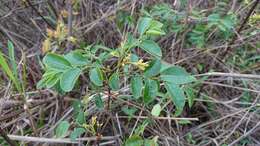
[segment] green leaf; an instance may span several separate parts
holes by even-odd
[[[151,113],[153,116],[158,117],[159,116],[161,111],[161,107],[160,104],[155,104],[157,105],[154,105],[152,110]]]
[[[155,60],[154,60],[148,64],[150,65],[145,69],[144,74],[146,77],[151,77],[155,76],[160,73],[161,65],[161,61],[157,59]]]
[[[8,65],[8,64],[5,58],[4,59],[4,55],[1,51],[0,54],[0,65],[5,73],[14,84],[16,88],[20,93],[21,91],[21,87],[17,80],[16,79],[9,66]]]
[[[161,58],[162,56],[162,54],[161,49],[157,43],[151,40],[145,40],[141,42],[140,47],[145,51],[151,55],[157,58]]]
[[[163,71],[160,76],[161,80],[172,83],[180,85],[178,84],[184,84],[196,81],[196,79],[188,73],[187,74],[186,70],[181,67],[177,66],[172,66],[174,67],[171,67]]]
[[[83,107],[83,105],[81,101],[77,99],[75,101],[74,100],[72,104],[74,116],[75,114],[77,116],[78,113],[82,111],[81,110]]]
[[[156,141],[158,140],[150,139],[145,139],[144,142],[144,146],[159,146],[157,142]]]
[[[140,18],[138,22],[138,33],[141,35],[143,35],[149,27],[151,23],[152,19],[153,18],[145,17],[144,18]]]
[[[191,108],[194,102],[195,95],[194,91],[190,88],[185,88],[185,90],[184,90],[187,96],[188,100],[188,104],[190,108]]]
[[[75,66],[83,66],[88,64],[89,63],[91,62],[89,61],[88,60],[85,56],[84,58],[83,54],[79,51],[73,51],[69,53],[64,56],[70,63],[71,64]]]
[[[82,135],[85,131],[85,129],[83,128],[75,128],[70,135],[70,139],[73,141],[75,141],[78,137],[79,139],[80,135]]]
[[[104,103],[100,94],[96,95],[95,94],[94,101],[95,99],[95,104],[99,109],[103,109],[104,107]]]
[[[43,59],[43,62],[46,66],[56,70],[64,71],[71,68],[71,65],[63,56],[52,53],[48,53]]]
[[[175,105],[177,110],[175,114],[176,116],[180,115],[185,105],[185,96],[183,90],[177,85],[173,83],[165,82],[165,87],[167,90],[172,99],[172,101],[173,101]]]
[[[64,121],[60,122],[60,123],[57,127],[55,133],[56,137],[59,138],[64,138],[67,134],[68,130],[70,126],[69,122],[67,121]]]
[[[126,107],[126,106],[121,109],[126,115],[127,115],[131,117],[134,116],[134,115],[137,110],[136,108],[132,107]]]
[[[150,24],[150,26],[148,30],[146,32],[147,35],[165,35],[165,33],[162,29],[163,25],[161,22],[154,20],[152,20]]]
[[[183,120],[179,120],[178,123],[182,125],[192,124],[191,123],[191,121],[184,119]]]
[[[118,73],[114,73],[110,76],[109,81],[109,87],[113,90],[118,90],[120,87],[119,77]]]
[[[54,75],[49,75],[51,76],[47,79],[49,80],[46,80],[45,85],[47,88],[52,88],[60,79],[60,75],[58,74],[52,74]]]
[[[60,85],[62,90],[66,92],[68,92],[72,90],[78,78],[81,73],[81,70],[78,68],[72,68],[68,70],[63,73],[61,78],[60,81]]]
[[[144,94],[144,103],[148,104],[148,103],[152,102],[157,95],[158,91],[158,87],[159,89],[157,81],[151,79],[147,79],[145,83]]]
[[[140,96],[141,98],[143,85],[142,77],[139,75],[134,75],[136,76],[132,77],[130,83],[131,81],[131,91],[134,97],[134,98],[138,99]]]
[[[81,110],[80,110],[77,115],[76,120],[77,123],[81,125],[85,123],[86,121],[85,115],[83,111]]]
[[[92,82],[97,86],[103,86],[103,74],[100,68],[96,67],[96,68],[91,69],[89,75],[91,82]]]
[[[15,58],[14,49],[13,43],[12,42],[8,40],[8,53],[12,68],[13,73],[17,81],[18,81],[18,77],[17,66]]]
[[[129,137],[124,144],[124,146],[142,146],[144,142],[143,141],[141,137],[137,135],[132,135],[134,136]]]

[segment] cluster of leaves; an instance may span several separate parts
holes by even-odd
[[[97,108],[103,108],[104,106],[102,96],[106,90],[111,90],[114,92],[118,92],[123,86],[120,81],[124,78],[130,89],[129,92],[130,93],[129,100],[134,100],[142,103],[148,107],[152,106],[151,115],[155,116],[159,116],[163,110],[162,105],[170,96],[170,98],[175,106],[175,116],[181,115],[186,102],[186,94],[190,97],[192,97],[192,91],[187,88],[187,84],[197,80],[183,68],[179,66],[168,64],[162,60],[162,51],[159,45],[154,40],[160,36],[166,34],[163,23],[151,17],[148,16],[139,18],[137,26],[138,36],[128,34],[127,38],[121,44],[118,48],[113,49],[100,45],[91,45],[81,49],[75,50],[63,55],[60,55],[53,52],[51,53],[47,53],[43,59],[43,63],[45,68],[45,72],[37,85],[38,88],[52,88],[61,93],[69,92],[73,90],[81,75],[83,76],[88,75],[90,91],[90,95],[95,95],[94,98]],[[77,125],[71,133],[71,137],[74,141],[79,136],[86,131],[95,134],[95,130],[91,124],[87,124],[83,110],[73,110],[77,111],[75,120]],[[70,125],[68,122],[64,121],[58,127],[56,137],[64,137],[69,129]],[[144,140],[136,135],[128,140],[137,139],[141,143],[149,143],[156,140]],[[143,58],[137,55],[137,50],[141,50],[149,54],[149,58]],[[193,98],[188,98],[189,107],[193,102]],[[156,100],[157,97],[161,100]]]
[[[177,109],[177,115],[180,114],[185,104],[185,96],[182,85],[195,81],[195,78],[187,73],[182,67],[168,65],[161,60],[162,52],[158,44],[152,39],[153,37],[165,34],[162,30],[163,24],[149,17],[141,17],[138,22],[138,28],[139,38],[137,39],[130,35],[128,36],[127,40],[122,43],[120,48],[114,49],[98,46],[92,47],[88,47],[84,50],[76,50],[64,55],[60,55],[53,53],[49,53],[44,57],[43,62],[46,67],[46,70],[41,81],[38,84],[38,88],[46,87],[49,88],[55,87],[55,88],[64,92],[68,92],[72,90],[80,75],[87,72],[89,75],[89,79],[94,87],[104,87],[98,89],[98,92],[104,92],[99,89],[104,89],[107,84],[111,90],[116,91],[120,89],[120,78],[127,76],[130,82],[131,92],[135,100],[142,100],[147,105],[153,102],[160,92],[161,87],[163,87],[168,91],[163,96],[169,95],[172,99]],[[144,62],[134,52],[134,48],[140,48],[152,56],[151,57],[150,61]],[[106,62],[111,63],[112,57],[116,61],[112,63],[110,67],[106,67]],[[98,48],[103,48],[104,51],[96,56]],[[160,106],[156,105],[154,109],[160,109]]]
[[[195,45],[200,48],[206,46],[207,39],[213,30],[217,30],[216,37],[217,35],[221,41],[222,38],[227,39],[231,37],[236,23],[236,15],[231,12],[220,11],[222,10],[220,9],[227,5],[226,2],[220,2],[212,13],[207,15],[204,11],[198,11],[194,8],[189,14],[185,11],[181,12],[183,11],[178,12],[173,10],[169,5],[165,4],[159,4],[152,7],[147,10],[143,10],[143,14],[150,17],[160,21],[165,24],[163,28],[165,32],[170,32],[181,33],[186,31],[192,28],[187,34],[187,39],[191,44]],[[186,23],[190,20],[191,22]]]

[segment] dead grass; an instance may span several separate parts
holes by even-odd
[[[179,34],[172,33],[159,39],[165,58],[167,62],[184,66],[198,76],[212,70],[221,72],[209,77],[207,81],[203,82],[201,87],[195,89],[197,96],[195,104],[191,109],[186,108],[181,117],[198,118],[199,120],[187,125],[179,125],[175,119],[167,118],[175,107],[170,103],[165,107],[167,111],[163,118],[152,119],[153,123],[145,129],[144,137],[159,136],[159,145],[214,145],[219,146],[223,144],[238,145],[243,145],[243,142],[249,141],[251,145],[260,145],[260,124],[259,105],[260,89],[259,78],[260,68],[259,61],[243,69],[235,64],[231,63],[227,60],[235,56],[237,51],[240,47],[247,54],[250,50],[245,48],[245,44],[254,50],[253,55],[259,56],[260,49],[256,47],[260,40],[259,32],[249,37],[245,35],[252,31],[251,27],[245,26],[234,42],[230,46],[231,50],[224,57],[220,54],[227,46],[228,42],[220,41],[210,37],[211,45],[204,49],[184,46],[186,32]],[[42,74],[42,70],[38,60],[44,55],[41,50],[42,41],[46,38],[46,28],[54,27],[62,10],[68,9],[66,1],[54,1],[48,0],[30,1],[31,5],[18,0],[0,0],[0,48],[6,48],[7,40],[11,40],[15,46],[20,72],[24,63],[26,67],[26,98],[34,121],[38,124],[36,133],[32,133],[28,115],[24,110],[22,96],[14,92],[7,77],[0,70],[0,125],[10,139],[29,145],[56,145],[53,143],[67,143],[67,145],[73,145],[69,139],[53,139],[54,129],[62,119],[72,120],[72,114],[71,102],[77,99],[82,99],[86,93],[87,84],[82,84],[80,92],[73,92],[63,97],[50,90],[37,90],[36,85]],[[160,2],[155,0],[129,1],[123,1],[119,3],[115,0],[80,0],[77,10],[78,14],[73,16],[72,20],[64,18],[65,23],[72,21],[72,36],[89,44],[99,42],[112,48],[117,47],[127,33],[119,31],[113,18],[116,12],[121,9],[129,11],[134,15],[139,15],[140,7]],[[145,118],[150,118],[147,110],[141,104],[115,97],[112,101],[112,108],[108,111],[100,111],[96,109],[94,103],[89,103],[87,107],[88,119],[94,116],[98,116],[98,121],[104,124],[99,132],[104,136],[99,142],[95,136],[86,134],[77,143],[81,145],[87,142],[91,145],[122,145],[123,140],[132,133],[133,127],[143,122]],[[228,6],[233,8],[239,14],[241,23],[251,6],[235,0],[231,0]],[[140,109],[135,118],[128,121],[120,110],[123,105],[130,105]],[[195,7],[208,11],[216,5],[213,1],[203,0],[189,1],[190,7]],[[171,0],[167,0],[168,3],[178,10],[178,4]],[[202,64],[206,67],[202,70],[198,70],[198,64]],[[76,48],[80,46],[75,44],[68,49]],[[60,53],[69,50],[59,48]],[[22,60],[22,53],[26,56],[26,60]],[[197,144],[192,144],[190,140],[194,140]],[[129,27],[129,31],[136,31]],[[193,138],[186,138],[191,134]],[[47,16],[51,16],[51,22]]]

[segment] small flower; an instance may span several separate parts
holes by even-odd
[[[68,39],[68,41],[69,41],[75,44],[77,41],[78,40],[74,37],[70,36]]]
[[[63,18],[67,18],[69,14],[68,11],[64,10],[61,11],[61,15]]]
[[[45,40],[42,45],[42,52],[44,53],[48,52],[51,46],[51,42],[49,38],[45,39]]]
[[[145,62],[144,63],[142,59],[141,59],[137,62],[132,63],[137,66],[140,70],[145,70],[145,68],[149,66],[149,64]]]

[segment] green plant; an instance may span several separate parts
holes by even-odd
[[[14,47],[11,41],[8,41],[8,59],[5,58],[3,53],[1,51],[0,54],[0,65],[5,73],[8,77],[14,84],[15,87],[21,94],[22,90],[22,86],[20,82],[18,77],[17,66],[14,53]],[[10,63],[11,64],[10,66],[12,67],[9,67],[9,66]],[[8,63],[9,61],[9,64]]]
[[[185,69],[179,66],[170,65],[162,61],[162,51],[159,45],[153,40],[154,38],[165,34],[162,23],[150,17],[141,17],[138,21],[137,27],[139,37],[135,38],[131,33],[127,37],[121,44],[119,48],[112,49],[99,45],[93,45],[81,50],[80,49],[72,51],[64,55],[60,55],[55,53],[48,53],[43,59],[43,63],[45,66],[45,72],[37,85],[38,88],[53,88],[62,93],[69,92],[73,90],[77,81],[81,74],[84,75],[88,74],[91,89],[89,94],[91,94],[98,108],[104,108],[103,95],[106,95],[105,91],[112,92],[110,91],[118,92],[122,87],[120,81],[122,78],[126,79],[126,83],[130,85],[130,100],[135,100],[140,101],[147,107],[154,106],[150,115],[159,116],[162,110],[161,104],[170,96],[176,108],[175,115],[177,116],[181,114],[186,102],[186,97],[184,91],[184,86],[189,83],[196,81],[194,77],[187,73]],[[72,133],[72,138],[74,139],[86,130],[96,135],[96,130],[92,127],[94,123],[90,124],[85,124],[84,114],[82,111],[77,114],[75,121],[78,121],[78,127]],[[138,48],[150,55],[150,57],[141,59],[136,52]],[[128,112],[131,116],[134,112],[124,108],[124,112]],[[160,103],[156,102],[156,97],[161,97]],[[68,125],[65,125],[64,131],[67,131]],[[65,134],[57,134],[63,136]]]
[[[182,67],[168,65],[161,60],[162,54],[161,48],[159,46],[152,38],[153,36],[157,36],[165,34],[162,30],[163,24],[149,17],[139,18],[138,27],[139,38],[136,38],[132,35],[128,35],[127,39],[123,41],[120,47],[116,49],[111,49],[101,46],[92,46],[88,47],[84,50],[78,50],[72,51],[64,55],[59,55],[55,53],[49,53],[43,58],[43,62],[46,68],[42,80],[37,84],[38,88],[43,87],[61,89],[62,92],[68,92],[73,89],[80,75],[87,73],[92,84],[93,92],[102,94],[108,85],[109,90],[117,91],[120,90],[120,78],[128,78],[130,86],[130,90],[135,100],[140,100],[141,96],[143,103],[147,105],[154,102],[155,97],[157,97],[160,90],[163,86],[168,92],[166,94],[171,96],[179,115],[184,107],[185,101],[185,96],[181,85],[196,81],[196,79],[185,71]],[[145,62],[134,53],[137,48],[139,48],[151,55]]]

